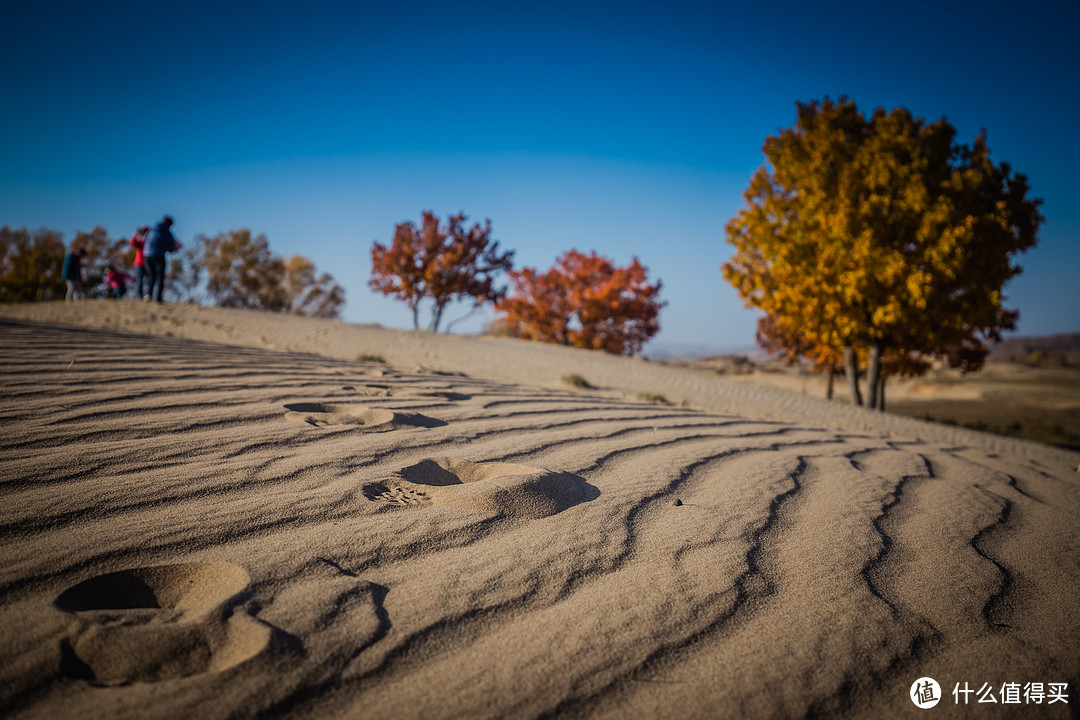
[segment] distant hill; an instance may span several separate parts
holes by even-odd
[[[991,347],[990,356],[991,360],[1002,362],[1025,362],[1033,353],[1041,352],[1043,358],[1050,359],[1061,358],[1071,365],[1080,364],[1080,333],[1067,333],[1049,336],[1008,338]]]

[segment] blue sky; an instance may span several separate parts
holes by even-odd
[[[1037,248],[1019,258],[1026,271],[1006,288],[1009,307],[1020,309],[1022,334],[1080,331],[1080,179],[1080,144],[1077,140],[1080,3],[1003,3],[768,3],[460,3],[232,2],[76,3],[46,1],[4,4],[0,11],[0,98],[0,225],[59,228],[67,238],[101,224],[116,238],[169,212],[180,240],[242,227],[266,234],[276,254],[305,254],[347,288],[346,321],[409,327],[407,308],[368,291],[371,243],[390,241],[395,223],[419,219],[422,210],[492,220],[494,238],[515,251],[517,264],[545,268],[566,249],[595,250],[625,265],[635,254],[664,285],[665,308],[655,345],[736,348],[753,345],[755,318],[720,277],[719,266],[732,254],[723,232],[762,156],[762,139],[795,122],[795,102],[848,95],[864,110],[902,105],[931,121],[945,115],[966,143],[985,127],[993,157],[1026,174],[1047,218]]]

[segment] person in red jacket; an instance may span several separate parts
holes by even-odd
[[[127,289],[127,282],[136,278],[115,268],[115,266],[109,265],[106,277],[106,285],[108,297],[115,299],[123,298],[126,293]]]
[[[137,275],[137,297],[141,298],[149,293],[149,277],[147,269],[145,265],[144,250],[146,235],[149,230],[149,226],[143,225],[137,229],[129,241],[129,245],[136,250],[134,265]]]

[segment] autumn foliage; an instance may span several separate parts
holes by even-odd
[[[24,228],[14,229],[4,226],[0,231],[0,302],[30,302],[63,299],[66,293],[65,282],[60,278],[63,261],[68,250],[59,231],[43,228],[32,232]],[[99,225],[91,231],[77,231],[69,250],[86,252],[81,262],[83,294],[89,298],[101,298],[107,296],[105,279],[108,266],[119,261],[127,246],[125,239],[110,239],[105,229]]]
[[[593,252],[587,255],[571,249],[557,259],[553,267],[543,274],[530,267],[510,272],[513,294],[496,304],[508,333],[518,337],[605,351],[614,354],[633,355],[641,350],[645,342],[659,331],[658,315],[663,303],[658,299],[661,283],[647,284],[647,270],[635,257],[628,267],[615,267],[611,261]]]
[[[1018,313],[1003,307],[1002,286],[1021,270],[1011,262],[1012,256],[1033,246],[1041,219],[1038,200],[1027,198],[1028,182],[1006,164],[994,165],[983,134],[972,145],[954,144],[955,130],[943,119],[929,124],[902,108],[865,117],[850,100],[799,103],[797,125],[766,139],[763,147],[768,163],[756,172],[745,195],[746,205],[727,225],[727,238],[737,251],[722,271],[749,306],[763,310],[767,319],[758,334],[770,347],[832,367],[841,357],[855,401],[861,400],[857,375],[865,366],[869,407],[881,407],[878,398],[886,374],[923,372],[935,356],[965,370],[979,369],[987,353],[987,343],[999,340],[1002,331],[1014,328]]]
[[[398,223],[390,247],[375,242],[372,248],[372,279],[368,282],[371,289],[404,301],[412,311],[414,328],[419,328],[419,311],[422,300],[432,300],[431,330],[437,332],[446,307],[453,301],[464,299],[471,301],[474,308],[502,298],[506,291],[494,285],[498,273],[511,270],[513,251],[499,253],[499,242],[491,240],[491,222],[466,228],[464,213],[450,216],[446,225],[440,225],[438,217],[431,212],[424,211],[420,228],[410,222]]]
[[[165,295],[169,300],[198,302],[208,299],[218,306],[282,311],[312,317],[337,318],[344,303],[344,289],[327,273],[318,273],[313,262],[297,254],[285,261],[271,251],[265,236],[252,237],[250,230],[240,229],[210,237],[203,236],[170,258]],[[0,231],[0,302],[27,302],[64,299],[67,288],[60,275],[67,248],[60,232],[43,228],[34,232],[4,226]],[[84,294],[89,298],[107,297],[105,278],[110,265],[126,270],[133,267],[134,253],[126,238],[110,239],[105,229],[99,226],[90,231],[78,231],[72,241],[69,250],[86,252],[81,262]]]
[[[333,277],[327,273],[318,273],[313,261],[296,253],[284,263],[284,287],[289,298],[288,312],[309,317],[330,318],[339,318],[341,307],[344,303],[344,289],[334,281]]]
[[[220,307],[246,308],[292,313],[314,317],[337,318],[344,300],[344,291],[329,274],[317,274],[313,262],[297,254],[287,261],[271,252],[265,235],[252,236],[249,229],[239,229],[211,237],[201,236],[197,239],[199,249],[195,261],[206,272],[206,290],[211,300]]]
[[[57,231],[44,228],[32,232],[25,228],[13,229],[5,226],[0,229],[0,302],[13,303],[63,299],[66,291],[65,284],[61,277],[61,267],[65,253],[65,247],[61,234]]]

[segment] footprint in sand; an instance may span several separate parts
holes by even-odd
[[[63,643],[61,669],[67,676],[106,685],[120,685],[135,682],[150,683],[229,669],[256,656],[270,644],[271,627],[241,611],[229,612],[229,602],[246,588],[251,580],[243,568],[227,562],[201,562],[134,568],[91,578],[66,590],[54,601],[57,608],[75,616],[77,623]]]
[[[407,487],[397,486],[392,488],[380,483],[375,483],[364,486],[363,493],[368,499],[375,502],[382,502],[398,506],[421,505],[430,502],[428,494],[422,491]]]
[[[371,408],[361,405],[313,403],[291,403],[284,406],[287,411],[285,417],[290,421],[308,424],[317,427],[325,427],[337,425],[352,426],[366,431],[379,432],[411,427],[423,427],[428,428],[446,426],[446,422],[417,413],[401,412],[383,408]]]
[[[403,469],[389,482],[393,487],[386,490],[399,496],[409,492],[423,496],[423,502],[439,506],[493,511],[503,515],[533,519],[550,516],[577,504],[599,497],[599,490],[575,474],[507,463],[476,463],[465,459],[444,457],[427,459]]]

